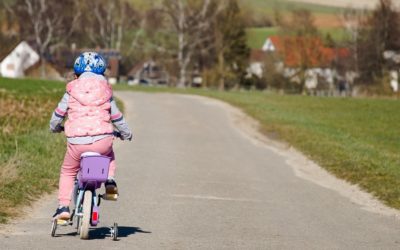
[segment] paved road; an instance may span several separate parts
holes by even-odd
[[[56,205],[55,196],[45,198],[32,212],[32,216],[7,227],[7,233],[0,234],[0,249],[400,249],[400,221],[395,218],[365,211],[348,199],[333,191],[297,177],[281,155],[253,143],[236,128],[225,109],[219,105],[196,98],[166,94],[150,94],[126,92],[117,94],[126,102],[127,117],[136,134],[135,143],[118,143],[116,147],[118,168],[117,179],[122,193],[117,203],[103,202],[100,227],[91,231],[92,240],[83,241],[73,234],[73,228],[63,228],[61,237],[50,238],[50,217]],[[120,226],[121,241],[113,242],[105,237],[106,227],[116,220]]]

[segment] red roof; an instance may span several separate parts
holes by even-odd
[[[253,62],[261,62],[265,61],[265,57],[266,53],[263,50],[259,49],[252,49],[251,52],[250,57],[250,61]]]
[[[284,37],[274,36],[269,37],[269,38],[277,51],[283,59],[286,65],[292,67],[296,67],[304,65],[317,67],[330,65],[334,61],[338,58],[344,58],[350,56],[350,51],[345,48],[333,48],[325,47],[321,39],[317,37],[310,37],[288,36]]]

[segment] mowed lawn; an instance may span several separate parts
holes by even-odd
[[[400,208],[400,116],[398,112],[400,108],[400,101],[385,99],[365,99],[335,98],[300,96],[287,96],[254,92],[242,93],[215,93],[211,92],[206,95],[219,98],[240,107],[253,117],[261,121],[264,132],[277,134],[279,139],[288,142],[325,168],[339,177],[360,185],[365,190],[372,193],[389,205],[396,208]]]
[[[285,141],[299,150],[335,175],[356,184],[377,197],[390,206],[400,209],[400,116],[398,112],[400,108],[400,100],[388,99],[364,99],[319,97],[292,95],[280,95],[271,93],[255,92],[224,92],[200,90],[189,90],[181,91],[173,89],[133,88],[142,91],[164,91],[202,95],[220,99],[240,108],[261,122],[263,131],[268,135],[273,135],[274,139]]]
[[[38,199],[44,193],[53,191],[57,187],[60,164],[65,151],[65,142],[62,135],[56,135],[49,132],[48,123],[53,110],[64,93],[65,85],[59,82],[32,80],[15,80],[0,78],[0,223],[6,222],[9,217],[19,215],[18,205],[27,205],[33,200]]]

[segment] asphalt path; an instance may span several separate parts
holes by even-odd
[[[239,128],[240,121],[233,119],[229,110],[225,106],[204,98],[170,94],[151,94],[128,92],[116,93],[125,103],[126,117],[135,134],[134,142],[116,142],[115,148],[117,160],[117,179],[120,191],[120,199],[116,202],[104,201],[100,208],[100,225],[90,231],[91,240],[80,240],[72,227],[58,229],[58,237],[50,238],[50,219],[57,204],[55,194],[43,198],[27,211],[28,216],[3,227],[0,234],[0,249],[400,249],[400,220],[394,216],[368,211],[351,199],[330,188],[326,188],[314,182],[299,177],[288,163],[286,157],[262,143],[255,143],[251,136]],[[116,242],[107,237],[108,228],[114,221],[119,223],[120,240]]]

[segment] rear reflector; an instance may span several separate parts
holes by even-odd
[[[98,219],[98,212],[93,212],[92,215],[92,221],[97,221]]]

